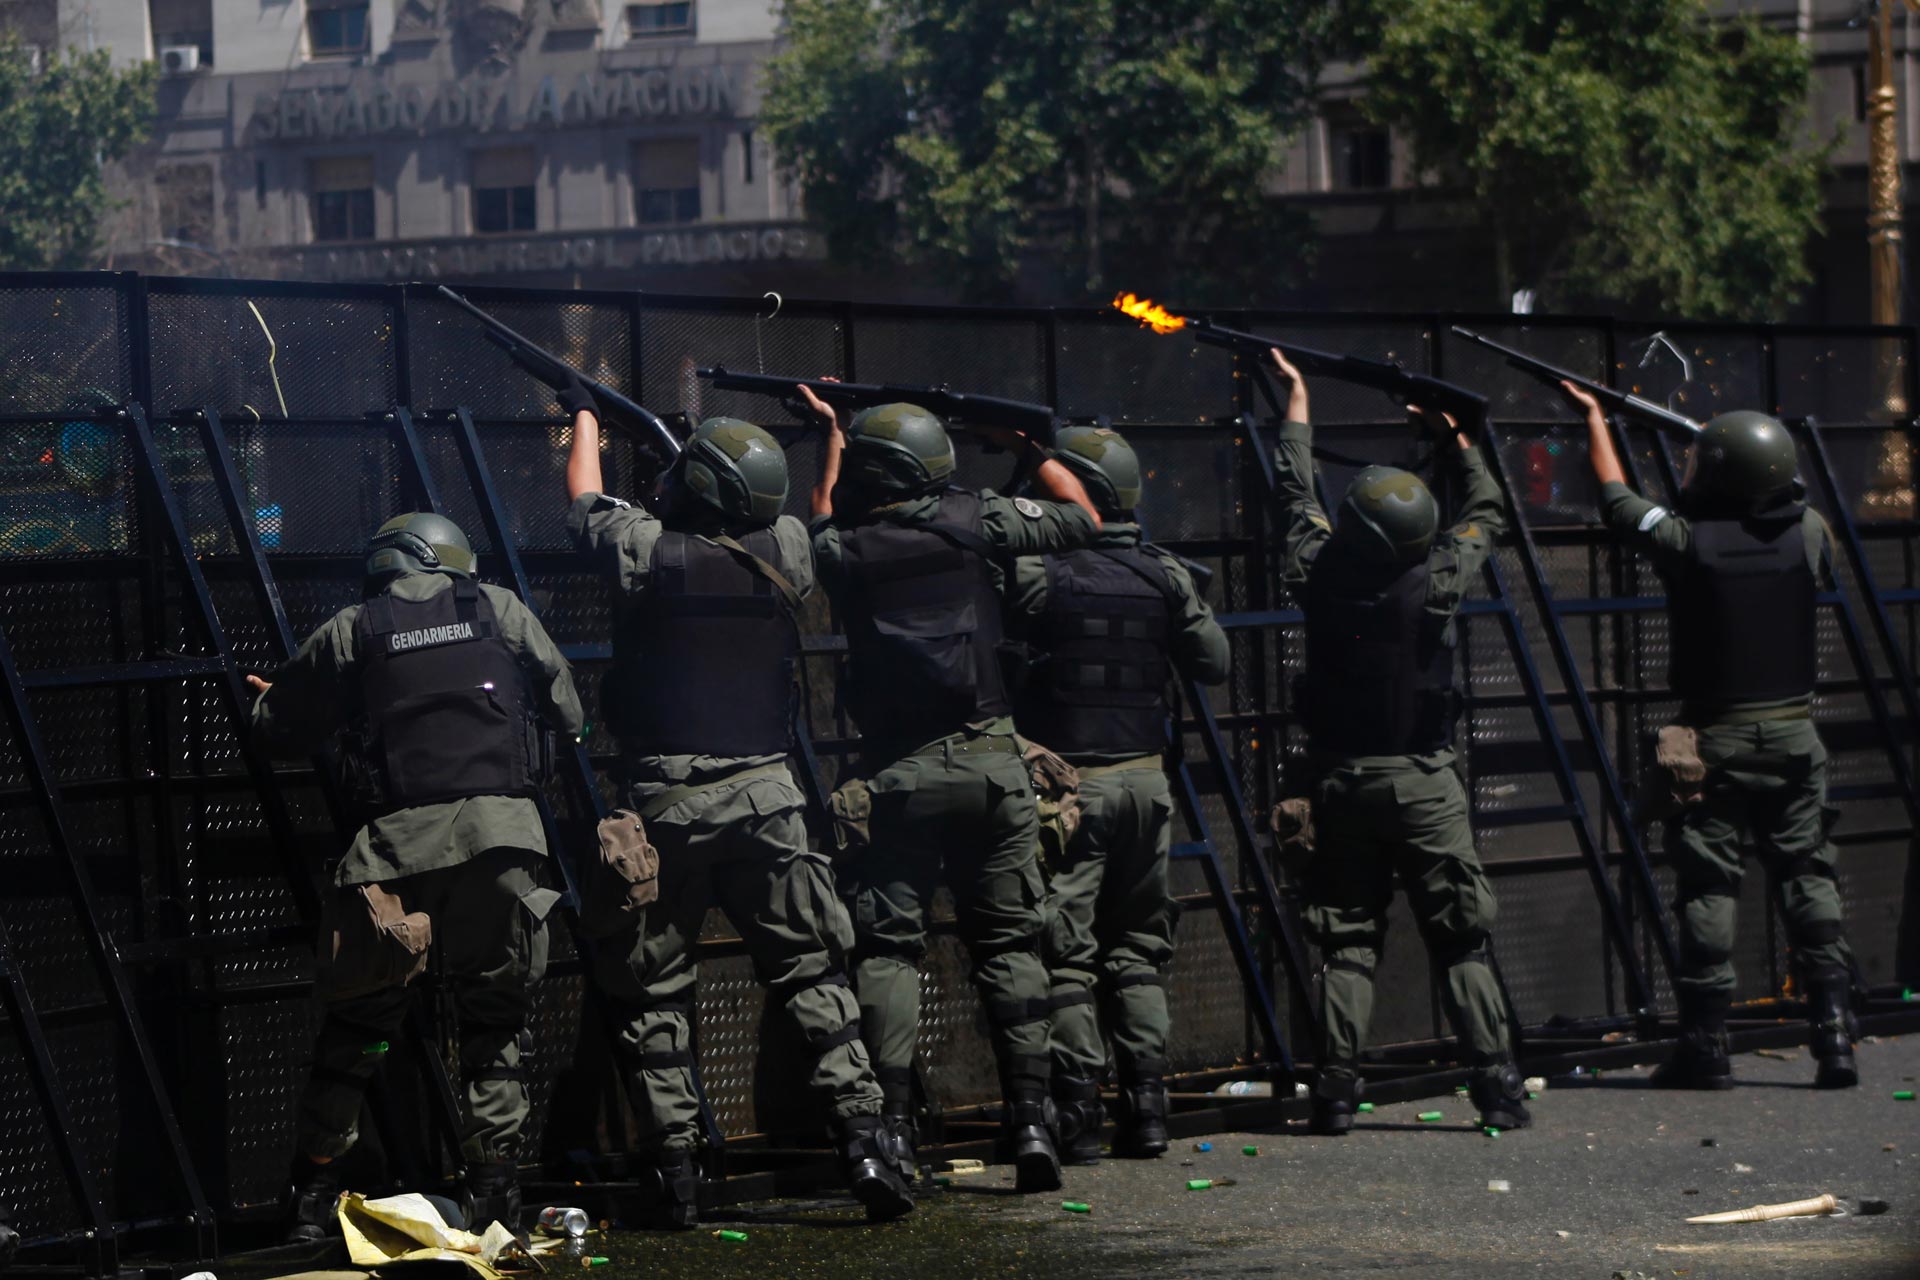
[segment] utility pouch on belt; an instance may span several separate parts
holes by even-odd
[[[873,809],[872,795],[867,779],[856,777],[845,782],[829,796],[828,804],[837,854],[843,857],[850,856],[867,848],[871,843],[870,823]]]
[[[1283,870],[1293,877],[1303,874],[1316,852],[1313,806],[1313,797],[1321,781],[1319,768],[1297,762],[1284,769],[1280,787],[1282,798],[1270,813],[1270,825],[1276,837],[1276,858]]]
[[[1305,795],[1280,800],[1271,812],[1270,823],[1276,837],[1276,852],[1281,865],[1291,873],[1298,874],[1314,856],[1315,838],[1311,799]]]
[[[425,968],[432,937],[431,922],[426,913],[407,913],[400,898],[377,884],[365,884],[341,891],[331,929],[330,959],[322,980],[327,999],[344,1000],[407,984]]]
[[[1686,725],[1668,724],[1657,731],[1653,756],[1653,765],[1641,788],[1639,817],[1644,821],[1667,819],[1703,799],[1706,767],[1700,757],[1697,730]]]
[[[1034,793],[1039,820],[1040,862],[1050,872],[1066,865],[1068,849],[1081,821],[1078,771],[1061,756],[1041,745],[1022,738],[1020,744]]]
[[[644,907],[659,897],[659,857],[657,849],[649,842],[640,816],[630,810],[616,809],[598,824],[598,853],[587,869],[587,882],[580,887],[579,921],[582,932],[590,938],[606,937],[635,921]]]

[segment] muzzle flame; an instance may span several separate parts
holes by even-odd
[[[1182,328],[1188,323],[1185,318],[1170,312],[1150,300],[1138,297],[1129,291],[1116,295],[1112,305],[1126,315],[1137,320],[1157,334],[1172,333]]]

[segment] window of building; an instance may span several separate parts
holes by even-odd
[[[313,236],[316,241],[366,240],[374,237],[373,164],[370,156],[316,158],[309,161],[309,182]]]
[[[307,0],[308,7],[306,30],[309,58],[320,58],[362,55],[369,51],[368,0]]]
[[[149,0],[149,13],[155,56],[169,73],[182,73],[214,64],[212,0]],[[185,49],[195,50],[194,55],[182,55]]]
[[[752,128],[741,130],[740,135],[743,161],[742,168],[742,179],[745,184],[750,185],[755,181],[754,150],[754,136]]]
[[[667,139],[641,142],[634,146],[633,165],[637,222],[644,224],[655,224],[697,221],[701,215],[700,178],[700,145],[698,139]]]
[[[534,230],[536,225],[536,160],[533,148],[516,147],[477,151],[472,156],[473,215],[475,230],[483,234]]]
[[[213,167],[205,163],[177,163],[157,167],[152,178],[159,232],[162,237],[200,246],[208,244],[214,237]]]
[[[662,36],[691,34],[694,29],[694,4],[689,0],[677,0],[677,2],[627,4],[625,12],[629,40],[640,40]]]
[[[1853,112],[1856,122],[1865,122],[1868,117],[1868,102],[1869,98],[1867,68],[1864,62],[1851,67],[1852,79]]]
[[[1368,126],[1336,128],[1331,134],[1332,150],[1331,176],[1333,189],[1351,191],[1384,189],[1390,185],[1391,177],[1390,133],[1387,129]]]

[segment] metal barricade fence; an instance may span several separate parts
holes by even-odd
[[[323,769],[283,764],[263,778],[234,720],[230,688],[359,596],[361,548],[381,520],[432,498],[470,534],[485,578],[520,585],[570,658],[591,709],[607,662],[612,600],[566,536],[565,426],[548,395],[427,286],[337,286],[100,275],[0,276],[0,637],[11,689],[0,767],[0,1196],[31,1241],[81,1240],[89,1267],[109,1269],[130,1223],[169,1223],[193,1232],[265,1212],[278,1191],[312,1032],[311,943],[320,868],[336,846]],[[1181,720],[1192,804],[1173,873],[1185,910],[1169,979],[1176,1087],[1190,1090],[1312,1059],[1312,970],[1262,834],[1282,768],[1302,750],[1288,688],[1304,654],[1297,618],[1275,579],[1267,493],[1249,384],[1230,356],[1096,311],[934,308],[712,298],[474,288],[469,296],[538,343],[659,412],[763,421],[789,446],[790,510],[801,516],[821,458],[820,436],[763,399],[713,391],[692,374],[700,365],[934,385],[1042,402],[1124,428],[1149,466],[1141,518],[1157,539],[1218,569],[1212,602],[1231,627],[1234,675]],[[1658,581],[1597,528],[1583,432],[1556,394],[1448,336],[1449,316],[1243,313],[1222,322],[1437,372],[1492,396],[1492,441],[1527,536],[1510,538],[1465,620],[1468,755],[1481,850],[1499,897],[1498,968],[1534,1058],[1574,1060],[1653,1029],[1672,999],[1661,934],[1671,888],[1654,839],[1648,880],[1626,812],[1650,732],[1669,713]],[[1919,963],[1911,778],[1920,545],[1913,490],[1914,333],[1904,330],[1669,325],[1662,333],[1608,319],[1480,317],[1471,322],[1585,373],[1668,393],[1690,414],[1761,405],[1798,420],[1813,494],[1845,543],[1839,594],[1822,616],[1819,715],[1846,803],[1842,884],[1863,981],[1884,995]],[[706,1093],[719,1126],[742,1148],[814,1128],[744,956],[717,915],[704,936],[698,1046]],[[535,1007],[528,1144],[552,1165],[623,1130],[620,1098],[578,956],[557,929],[553,965]],[[920,1058],[932,1102],[961,1122],[998,1089],[963,949],[944,928],[924,968]],[[1396,905],[1373,1030],[1379,1081],[1445,1079],[1452,1054],[1413,921]],[[1343,459],[1396,460],[1408,447],[1400,409],[1375,392],[1315,381],[1316,441]],[[825,786],[834,785],[857,740],[834,689],[842,656],[825,601],[807,611],[806,718]],[[1747,879],[1736,960],[1753,1017],[1777,1017],[1790,983],[1759,875]],[[434,1113],[431,1071],[389,1071],[375,1118]],[[651,482],[631,441],[612,438],[608,487],[629,494]],[[1630,428],[1631,453],[1651,492],[1671,483],[1663,442]],[[1001,485],[1010,464],[960,435],[962,482]],[[556,784],[551,798],[570,845],[586,838],[583,798]],[[184,1199],[162,1156],[172,1123],[197,1189]],[[614,743],[597,727],[585,743],[604,799]],[[446,1134],[429,1135],[392,1161],[440,1162]],[[425,1034],[395,1052],[429,1068],[436,1052]],[[1337,494],[1346,463],[1329,459],[1321,481]]]

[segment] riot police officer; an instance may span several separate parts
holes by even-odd
[[[1005,1144],[1024,1192],[1060,1186],[1059,1164],[1051,1131],[1048,980],[1039,956],[1044,888],[1035,853],[1037,813],[1002,671],[1004,562],[1014,556],[1084,546],[1098,523],[1080,483],[1058,460],[1041,460],[1033,478],[1048,502],[951,487],[955,452],[938,417],[910,403],[870,407],[843,425],[830,407],[808,392],[815,413],[834,424],[813,503],[816,562],[847,632],[850,655],[845,697],[862,734],[861,786],[871,796],[870,847],[847,863],[842,884],[854,905],[857,989],[865,1038],[878,1066],[890,1130],[909,1161],[914,1140],[910,1087],[928,909],[942,876],[955,895],[959,930],[970,951],[973,980],[985,1003],[1007,1107]],[[1024,437],[1002,433],[1009,448],[1038,449]]]
[[[1701,774],[1699,787],[1666,823],[1664,848],[1676,871],[1681,1039],[1675,1054],[1652,1078],[1662,1087],[1721,1089],[1733,1086],[1725,1025],[1736,977],[1731,960],[1744,847],[1751,847],[1775,879],[1798,978],[1807,998],[1818,1088],[1850,1087],[1859,1081],[1852,1050],[1851,955],[1843,930],[1826,789],[1828,755],[1810,715],[1816,674],[1816,595],[1831,579],[1833,537],[1823,518],[1805,504],[1794,443],[1780,421],[1755,411],[1729,411],[1708,421],[1691,448],[1677,512],[1655,504],[1629,490],[1602,411],[1592,396],[1564,382],[1563,390],[1588,416],[1591,465],[1602,486],[1602,520],[1622,542],[1648,556],[1666,586],[1672,657],[1668,683],[1681,702],[1679,723],[1662,732],[1685,769]]]
[[[1097,1161],[1104,1115],[1096,1083],[1106,1063],[1100,1022],[1113,1040],[1120,1087],[1120,1122],[1113,1149],[1120,1156],[1155,1157],[1167,1149],[1165,1072],[1169,1018],[1161,971],[1172,955],[1176,911],[1167,886],[1172,807],[1163,757],[1169,742],[1169,667],[1206,684],[1218,684],[1228,677],[1229,644],[1180,559],[1144,543],[1134,512],[1143,486],[1139,458],[1120,433],[1107,428],[1071,427],[1060,431],[1053,455],[1080,478],[1103,520],[1093,547],[1017,561],[1008,600],[1033,651],[1031,677],[1017,702],[1016,721],[1022,735],[1063,755],[1079,772],[1080,824],[1059,865],[1050,868],[1045,961],[1051,976],[1053,1093],[1059,1111],[1062,1160],[1079,1164]]]
[[[1512,1029],[1486,950],[1496,910],[1493,893],[1475,852],[1469,802],[1456,765],[1455,615],[1507,520],[1501,493],[1472,442],[1444,415],[1409,411],[1422,427],[1440,436],[1439,448],[1460,481],[1463,499],[1454,524],[1443,532],[1435,499],[1416,475],[1390,467],[1370,466],[1355,474],[1331,522],[1314,497],[1308,394],[1299,373],[1275,350],[1275,366],[1290,383],[1289,419],[1280,428],[1275,460],[1283,528],[1282,581],[1306,615],[1306,670],[1294,699],[1307,731],[1313,775],[1312,824],[1317,845],[1301,879],[1307,927],[1322,953],[1322,1041],[1310,1115],[1313,1132],[1339,1135],[1351,1129],[1360,1091],[1357,1069],[1373,1008],[1374,973],[1383,949],[1394,875],[1399,872],[1442,987],[1442,1003],[1474,1073],[1468,1088],[1486,1127],[1511,1130],[1531,1123],[1512,1050]]]
[[[735,418],[709,418],[693,432],[659,495],[661,518],[602,492],[597,421],[583,392],[561,394],[575,420],[568,477],[574,544],[620,591],[612,668],[603,691],[604,714],[619,740],[625,791],[659,853],[659,897],[594,956],[597,981],[625,1016],[618,1045],[638,1115],[657,1151],[669,1226],[690,1227],[696,1218],[693,1154],[699,1133],[689,1025],[697,980],[693,951],[710,905],[719,905],[739,932],[761,982],[797,1026],[811,1052],[806,1078],[833,1110],[836,1146],[852,1190],[874,1220],[911,1211],[910,1170],[899,1167],[880,1121],[881,1101],[847,974],[853,930],[824,855],[808,849],[803,796],[788,767],[799,644],[797,613],[815,578],[808,535],[798,519],[781,513],[789,489],[784,451],[767,431]]]
[[[330,1227],[338,1187],[335,1161],[354,1145],[365,1085],[401,1027],[408,1001],[407,984],[436,952],[459,1024],[466,1201],[473,1222],[501,1221],[517,1229],[519,1137],[529,1109],[522,1068],[529,1003],[546,966],[548,914],[560,895],[543,884],[549,847],[534,799],[551,749],[543,725],[573,736],[583,719],[568,665],[534,615],[510,592],[474,581],[474,555],[461,529],[439,515],[413,513],[382,524],[367,549],[365,599],[340,611],[267,681],[254,677],[253,733],[280,754],[309,754],[340,736],[344,789],[363,821],[333,873],[334,889],[316,987],[326,1013],[300,1103],[289,1206],[289,1239],[318,1240]]]

